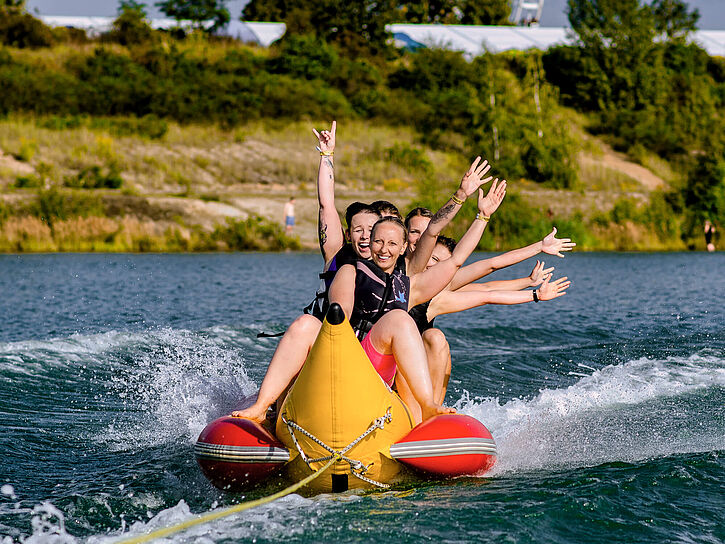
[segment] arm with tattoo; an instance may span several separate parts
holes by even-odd
[[[324,130],[320,132],[312,129],[319,142],[320,160],[317,182],[317,189],[319,209],[318,230],[318,238],[322,254],[326,265],[343,246],[344,241],[341,222],[335,206],[334,187],[334,161],[333,156],[335,145],[336,122],[334,120],[330,131]]]
[[[421,235],[414,250],[406,258],[407,269],[408,275],[419,273],[425,268],[432,253],[439,235],[455,216],[462,206],[463,202],[481,186],[491,180],[493,176],[483,177],[491,167],[486,160],[479,164],[481,157],[477,157],[463,177],[459,187],[449,201],[434,214],[426,229]]]

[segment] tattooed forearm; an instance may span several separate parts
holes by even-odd
[[[319,224],[318,233],[318,237],[321,251],[327,240],[327,224],[321,220]]]
[[[454,209],[456,204],[450,203],[445,205],[432,216],[430,223],[437,223],[447,218]]]
[[[330,169],[334,169],[334,165],[332,161],[329,157],[324,157],[323,161]]]

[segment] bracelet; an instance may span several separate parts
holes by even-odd
[[[491,216],[487,216],[479,212],[479,213],[476,214],[476,219],[484,221],[489,222],[491,218]]]
[[[316,146],[315,150],[319,151],[321,157],[322,156],[330,156],[334,155],[334,151],[322,151],[319,146]]]
[[[533,290],[533,301],[537,303],[538,303],[540,299],[539,298],[537,292],[537,290]]]
[[[464,200],[458,198],[454,193],[451,198],[452,201],[457,205],[461,206],[464,204]]]

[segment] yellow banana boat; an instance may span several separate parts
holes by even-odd
[[[332,467],[309,484],[309,489],[318,492],[330,492],[387,487],[399,480],[404,464],[430,475],[447,477],[468,474],[481,474],[494,465],[496,452],[493,438],[482,424],[470,416],[450,415],[435,417],[416,427],[408,409],[395,391],[391,390],[374,369],[339,306],[333,304],[305,363],[281,407],[274,435],[256,423],[245,419],[226,417],[213,421],[201,433],[194,449],[198,462],[207,478],[220,489],[238,490],[283,469],[290,480],[299,481],[316,471],[333,458],[338,458]]]

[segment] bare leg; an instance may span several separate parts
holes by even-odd
[[[280,342],[269,365],[258,394],[256,402],[249,408],[232,412],[232,416],[250,419],[260,423],[265,420],[267,410],[278,398],[282,394],[302,368],[309,352],[316,339],[322,323],[311,315],[304,314],[296,319],[290,326]]]
[[[395,377],[395,384],[398,394],[408,408],[415,424],[421,423],[422,419],[422,415],[420,406],[416,400],[407,382],[400,372],[398,372]]]
[[[392,353],[395,357],[399,370],[421,410],[421,417],[423,421],[441,413],[453,413],[453,409],[444,407],[435,402],[432,384],[428,368],[425,350],[422,339],[412,318],[404,310],[392,310],[384,315],[374,326],[370,333],[370,339],[373,346],[379,353],[386,354]]]
[[[425,346],[434,394],[434,398],[438,404],[442,404],[445,397],[448,382],[451,372],[451,363],[450,348],[445,336],[441,330],[436,328],[432,328],[427,330],[421,335]]]
[[[444,334],[439,329],[434,328],[424,331],[422,337],[426,353],[433,390],[434,399],[437,404],[442,404],[444,399],[451,370],[450,348]],[[396,377],[396,386],[399,395],[409,408],[414,419],[418,424],[421,420],[421,409],[414,397],[407,382],[399,373]]]

